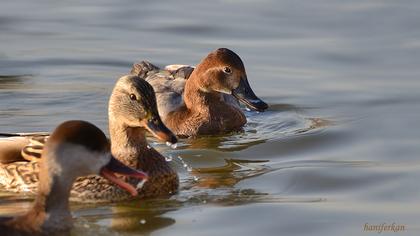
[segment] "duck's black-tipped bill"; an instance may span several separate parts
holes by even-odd
[[[253,110],[260,111],[260,112],[265,111],[268,107],[268,105],[263,101],[255,95],[255,94],[251,88],[246,77],[242,77],[244,78],[241,78],[240,83],[238,87],[232,91],[232,95],[241,102],[243,103],[249,108]]]
[[[156,117],[149,119],[146,124],[146,126],[147,130],[153,134],[154,136],[163,141],[172,143],[173,144],[177,143],[177,138],[170,129],[167,128],[163,123],[160,118],[161,117]]]
[[[138,193],[135,187],[125,182],[121,179],[114,175],[118,174],[135,178],[143,180],[147,180],[148,179],[148,175],[144,172],[137,170],[131,168],[125,165],[113,157],[112,157],[109,163],[101,169],[100,173],[103,177],[116,184],[121,188],[129,192],[132,196],[136,196]]]

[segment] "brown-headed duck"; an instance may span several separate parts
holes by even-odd
[[[240,57],[234,52],[225,48],[220,48],[208,54],[196,67],[172,65],[163,70],[146,61],[134,64],[131,73],[139,76],[147,81],[154,87],[157,98],[159,112],[165,124],[177,135],[183,137],[220,134],[241,130],[247,121],[243,111],[239,106],[238,101],[242,102],[249,108],[259,111],[263,111],[267,109],[268,105],[256,96],[250,86],[247,77],[244,65]]]
[[[62,235],[68,233],[72,226],[72,218],[69,208],[69,197],[72,184],[78,177],[89,175],[100,175],[133,195],[137,195],[137,191],[135,187],[115,176],[115,173],[136,178],[142,180],[146,180],[148,176],[144,172],[127,167],[119,161],[115,159],[111,153],[110,145],[104,133],[98,128],[92,124],[84,121],[75,120],[65,122],[58,126],[45,144],[40,162],[39,183],[37,196],[32,207],[26,214],[12,218],[0,218],[0,230],[1,234],[10,236],[17,235]]]

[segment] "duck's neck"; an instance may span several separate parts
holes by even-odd
[[[121,161],[125,164],[133,168],[138,168],[139,162],[140,153],[143,155],[148,153],[151,148],[149,148],[145,135],[146,129],[139,127],[130,127],[124,124],[115,119],[110,118],[109,129],[110,132],[111,146],[112,153]]]
[[[204,91],[200,88],[198,84],[198,80],[194,73],[187,81],[185,87],[184,94],[183,96],[186,107],[190,110],[197,112],[208,114],[208,113],[224,103],[221,94],[217,92],[212,92]]]
[[[72,219],[69,207],[69,197],[72,184],[75,178],[63,178],[58,174],[52,174],[47,171],[42,171],[40,174],[40,178],[37,197],[31,210],[23,216],[22,223],[26,222],[30,224],[35,228],[44,231],[56,231],[69,230],[72,225]]]

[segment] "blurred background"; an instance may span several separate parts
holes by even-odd
[[[115,81],[128,72],[135,61],[148,60],[159,66],[170,64],[196,64],[211,51],[220,47],[227,47],[239,54],[245,64],[249,81],[256,94],[271,105],[265,113],[246,112],[249,122],[243,133],[181,141],[178,149],[173,150],[151,139],[151,143],[163,153],[180,174],[181,191],[169,199],[155,199],[106,205],[73,204],[76,220],[74,235],[297,235],[358,235],[377,232],[365,231],[364,225],[395,224],[405,226],[404,235],[418,235],[420,211],[420,144],[419,124],[420,118],[420,3],[416,1],[359,0],[343,1],[336,0],[276,1],[272,0],[164,1],[136,1],[132,0],[110,1],[15,1],[2,1],[0,9],[0,132],[50,131],[60,122],[70,119],[86,119],[107,130],[107,102]],[[15,214],[28,208],[32,197],[0,192],[0,214]]]

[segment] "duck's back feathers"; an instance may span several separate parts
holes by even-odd
[[[184,91],[185,83],[193,69],[192,67],[183,67],[176,70],[171,70],[161,69],[147,61],[143,61],[134,65],[131,73],[137,75],[151,84],[154,89],[156,96],[158,108],[158,111],[163,120],[165,120],[167,114],[172,111],[176,110],[184,104],[183,98],[182,96]]]
[[[11,137],[3,138],[0,139],[0,163],[2,164],[6,164],[18,161],[24,161],[25,159],[21,156],[21,151],[24,147],[30,143],[30,138],[26,137],[16,136],[15,137]]]
[[[35,194],[37,190],[38,186],[39,176],[39,161],[18,161],[8,164],[1,164],[0,173],[0,186],[8,191],[15,192],[23,192]]]
[[[138,63],[136,63],[134,64],[130,73],[138,76],[141,78],[145,79],[145,78],[153,73],[156,73],[160,71],[160,68],[147,61],[142,61]]]
[[[0,184],[6,190],[14,192],[26,192],[35,193],[38,185],[38,181],[39,165],[38,161],[41,155],[45,142],[49,137],[47,133],[18,133],[14,134],[3,134],[3,136],[10,136],[7,138],[0,138]]]
[[[29,144],[24,147],[21,152],[22,157],[26,160],[29,161],[36,161],[40,159],[42,154],[42,151],[47,140],[48,140],[49,136],[34,136],[29,138]]]
[[[41,153],[46,140],[49,138],[48,133],[30,133],[24,134],[20,133],[1,134],[0,136],[8,136],[5,138],[0,138],[0,164],[6,164],[21,161],[31,161],[35,159],[39,159],[41,157]]]

